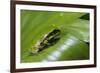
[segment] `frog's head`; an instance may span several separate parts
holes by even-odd
[[[30,50],[29,51],[31,55],[35,54],[34,55],[38,53],[39,49],[35,46],[32,46]]]

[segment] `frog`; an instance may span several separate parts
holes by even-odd
[[[57,43],[60,39],[61,30],[59,29],[53,29],[52,31],[47,34],[45,34],[42,40],[37,42],[33,47],[32,45],[31,52],[31,54],[36,54],[51,46],[52,46]],[[32,51],[33,48],[35,50]]]

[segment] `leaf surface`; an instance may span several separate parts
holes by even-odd
[[[44,11],[39,11],[25,10],[21,10],[21,62],[32,62],[49,61],[57,61],[72,60],[76,60],[89,59],[89,46],[84,42],[89,42],[89,22],[90,21],[86,20],[79,19],[79,18],[86,13],[72,12],[62,12]],[[30,50],[36,43],[41,41],[44,37],[47,34],[53,30],[55,29],[59,29],[61,30],[60,39],[55,45],[49,47],[44,49],[44,50],[40,52],[35,55],[30,55]],[[34,51],[34,48],[33,49]]]

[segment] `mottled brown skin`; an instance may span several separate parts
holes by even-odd
[[[62,32],[58,29],[56,29],[54,30],[47,35],[43,40],[42,42],[41,40],[40,46],[43,46],[38,48],[39,50],[39,52],[48,47],[53,45],[57,43],[57,42],[60,38],[60,32]]]

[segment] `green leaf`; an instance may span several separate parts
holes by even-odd
[[[21,10],[21,62],[32,62],[49,61],[56,61],[73,60],[78,60],[89,59],[89,46],[84,42],[89,42],[89,21],[87,20],[80,20],[79,18],[86,13],[72,12],[61,12],[47,11],[43,11],[25,10]],[[36,49],[31,47],[34,46],[35,46],[36,43],[41,41],[44,37],[46,34],[50,33],[50,32],[55,29],[59,29],[61,30],[60,39],[56,44],[47,48],[46,48],[42,51],[36,54],[30,55],[30,51],[32,48],[34,52],[35,50]],[[59,54],[56,54],[57,53]]]
[[[65,25],[67,24],[63,25],[64,32],[63,30],[64,33],[69,33],[81,40],[86,41],[84,42],[89,42],[89,21],[87,20],[77,19],[76,21],[71,24],[67,25]]]

